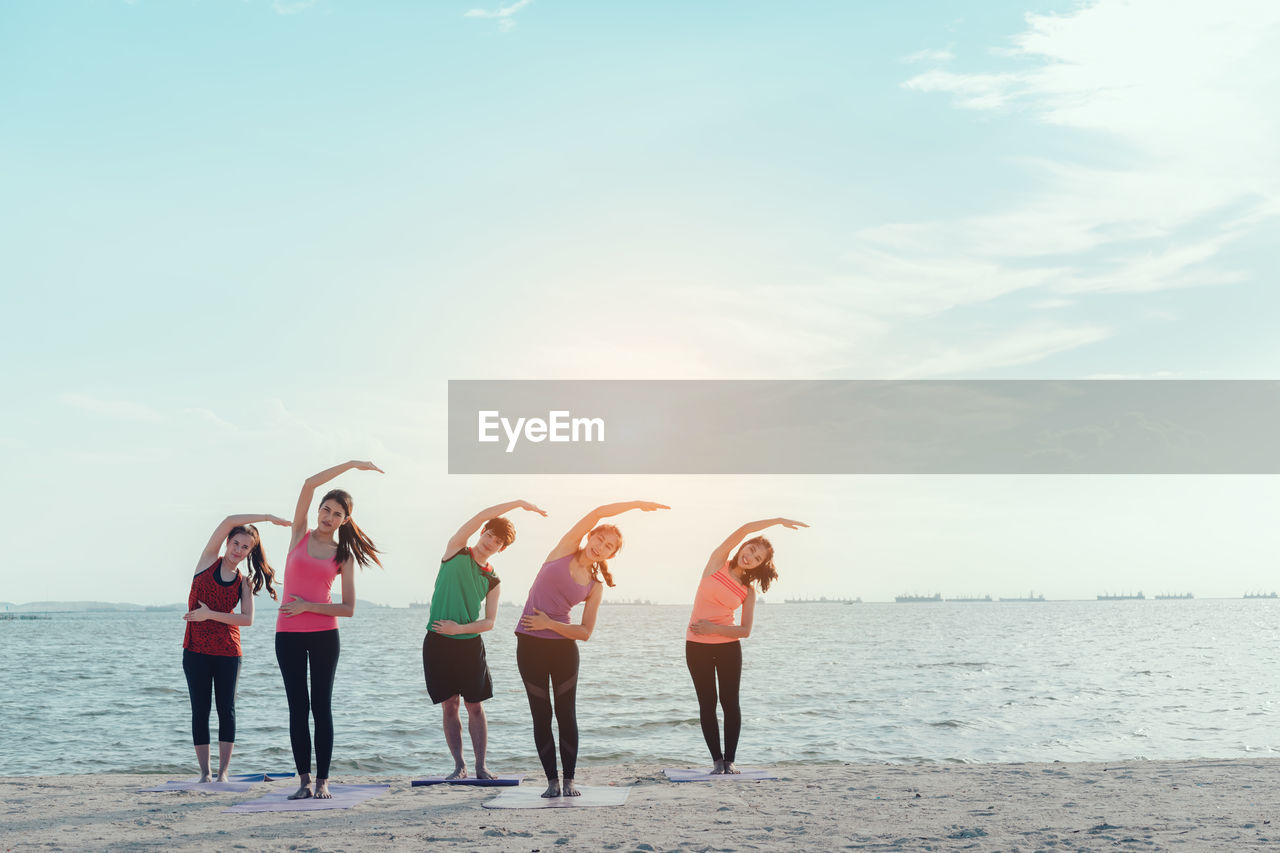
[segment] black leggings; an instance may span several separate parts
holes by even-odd
[[[699,705],[699,714],[702,731],[713,760],[734,761],[741,730],[741,716],[739,697],[742,666],[741,642],[737,641],[726,643],[701,643],[686,641],[686,662],[693,681]],[[717,679],[719,684],[719,701],[723,709],[725,725],[725,745],[723,755],[721,751],[716,710],[717,698]]]
[[[527,693],[533,724],[535,745],[548,781],[557,779],[555,747],[551,726],[553,711],[548,682],[554,694],[554,715],[558,724],[561,757],[565,779],[574,779],[578,746],[578,731],[576,719],[576,688],[579,665],[579,654],[576,641],[569,639],[550,639],[517,633],[517,665]]]
[[[340,648],[338,629],[316,632],[277,632],[275,636],[276,655],[283,679],[289,707],[291,744],[297,772],[301,775],[310,775],[312,745],[309,727],[309,715],[314,717],[315,727],[316,778],[328,779],[334,739],[331,697]],[[307,682],[308,658],[310,663],[311,678],[310,691]]]
[[[235,742],[235,694],[242,657],[204,654],[183,649],[183,669],[186,677],[192,710],[192,734],[194,746],[208,746],[210,742],[209,720],[211,701],[215,695],[218,718],[218,741]]]

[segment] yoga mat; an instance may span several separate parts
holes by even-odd
[[[264,812],[345,809],[385,792],[391,787],[386,784],[331,784],[329,788],[333,796],[329,799],[309,798],[289,801],[288,796],[297,789],[289,787],[279,789],[256,799],[234,805],[225,810],[224,813],[251,813]]]
[[[441,784],[477,786],[481,787],[502,786],[519,786],[523,778],[522,774],[515,775],[500,775],[495,779],[464,778],[460,779],[448,779],[442,776],[435,776],[416,779],[411,782],[411,787],[426,786]]]
[[[517,809],[595,807],[616,806],[624,804],[630,791],[630,786],[606,787],[580,786],[581,797],[542,798],[537,786],[522,786],[503,791],[495,798],[483,803],[483,807],[493,809]]]
[[[740,774],[711,774],[708,770],[691,768],[664,768],[663,772],[671,782],[708,781],[741,781],[774,780],[778,779],[771,771],[757,768],[740,768]]]
[[[254,783],[294,777],[294,772],[279,773],[232,774],[227,782],[209,782],[201,783],[198,778],[185,780],[172,780],[150,788],[138,789],[138,792],[160,792],[193,790],[203,792],[248,792]]]

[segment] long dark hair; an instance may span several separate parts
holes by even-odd
[[[327,492],[320,504],[332,499],[341,504],[347,517],[337,532],[337,548],[334,559],[341,567],[352,556],[362,569],[371,561],[383,566],[378,557],[379,550],[368,536],[359,528],[351,517],[353,502],[352,496],[344,490],[336,489]]]
[[[611,587],[615,586],[611,574],[608,570],[608,560],[600,560],[592,563],[590,569],[592,579],[597,582],[602,582]],[[613,532],[618,538],[618,546],[613,555],[616,556],[622,549],[623,540],[621,532],[614,524],[601,524],[587,534],[587,541],[598,532]],[[577,553],[581,554],[584,548],[579,548]]]
[[[267,559],[261,543],[260,535],[255,525],[251,524],[233,526],[227,537],[227,542],[237,535],[242,534],[250,536],[254,543],[246,559],[250,567],[249,578],[254,596],[265,586],[272,600],[278,600],[277,594],[273,586],[275,574]]]
[[[744,542],[735,553],[731,562],[731,568],[738,568],[738,556],[747,545],[758,544],[764,547],[767,551],[767,557],[761,563],[749,570],[742,569],[742,576],[747,586],[754,582],[758,585],[761,592],[767,592],[772,581],[779,577],[773,562],[774,550],[769,540],[762,536],[758,536]]]

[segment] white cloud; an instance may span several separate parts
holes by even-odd
[[[923,49],[910,54],[902,58],[902,61],[907,63],[930,62],[947,62],[954,59],[954,53],[949,49]]]
[[[1252,276],[1222,259],[1235,242],[1260,234],[1280,213],[1280,158],[1275,156],[1275,140],[1280,137],[1280,6],[1268,0],[1234,0],[1213,4],[1159,0],[1101,0],[1069,14],[1027,17],[1027,27],[1003,53],[1016,61],[1017,69],[964,73],[934,69],[905,81],[906,90],[949,94],[958,108],[1008,113],[1010,122],[1027,117],[1094,137],[1111,159],[1106,164],[1041,159],[1009,164],[1033,179],[1022,198],[1002,210],[945,221],[891,224],[859,231],[848,259],[848,299],[877,316],[924,317],[1024,290],[1042,291],[1049,306],[1064,294],[1145,293],[1183,287],[1233,284]],[[1016,362],[1026,341],[1018,336],[970,355],[947,351],[922,361],[917,370],[931,373],[946,365]],[[1075,347],[1107,336],[1094,329],[1061,329],[1024,352],[1055,352],[1054,340]]]
[[[509,31],[515,27],[514,15],[524,8],[531,4],[534,0],[517,0],[517,2],[505,7],[500,6],[497,10],[472,9],[464,13],[464,17],[474,17],[498,20],[499,29],[504,32]]]

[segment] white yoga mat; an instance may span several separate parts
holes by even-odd
[[[576,797],[543,798],[537,786],[521,786],[505,790],[493,799],[483,803],[484,808],[499,809],[521,809],[619,806],[624,804],[630,791],[630,786],[610,786],[606,787],[580,786],[581,795]]]

